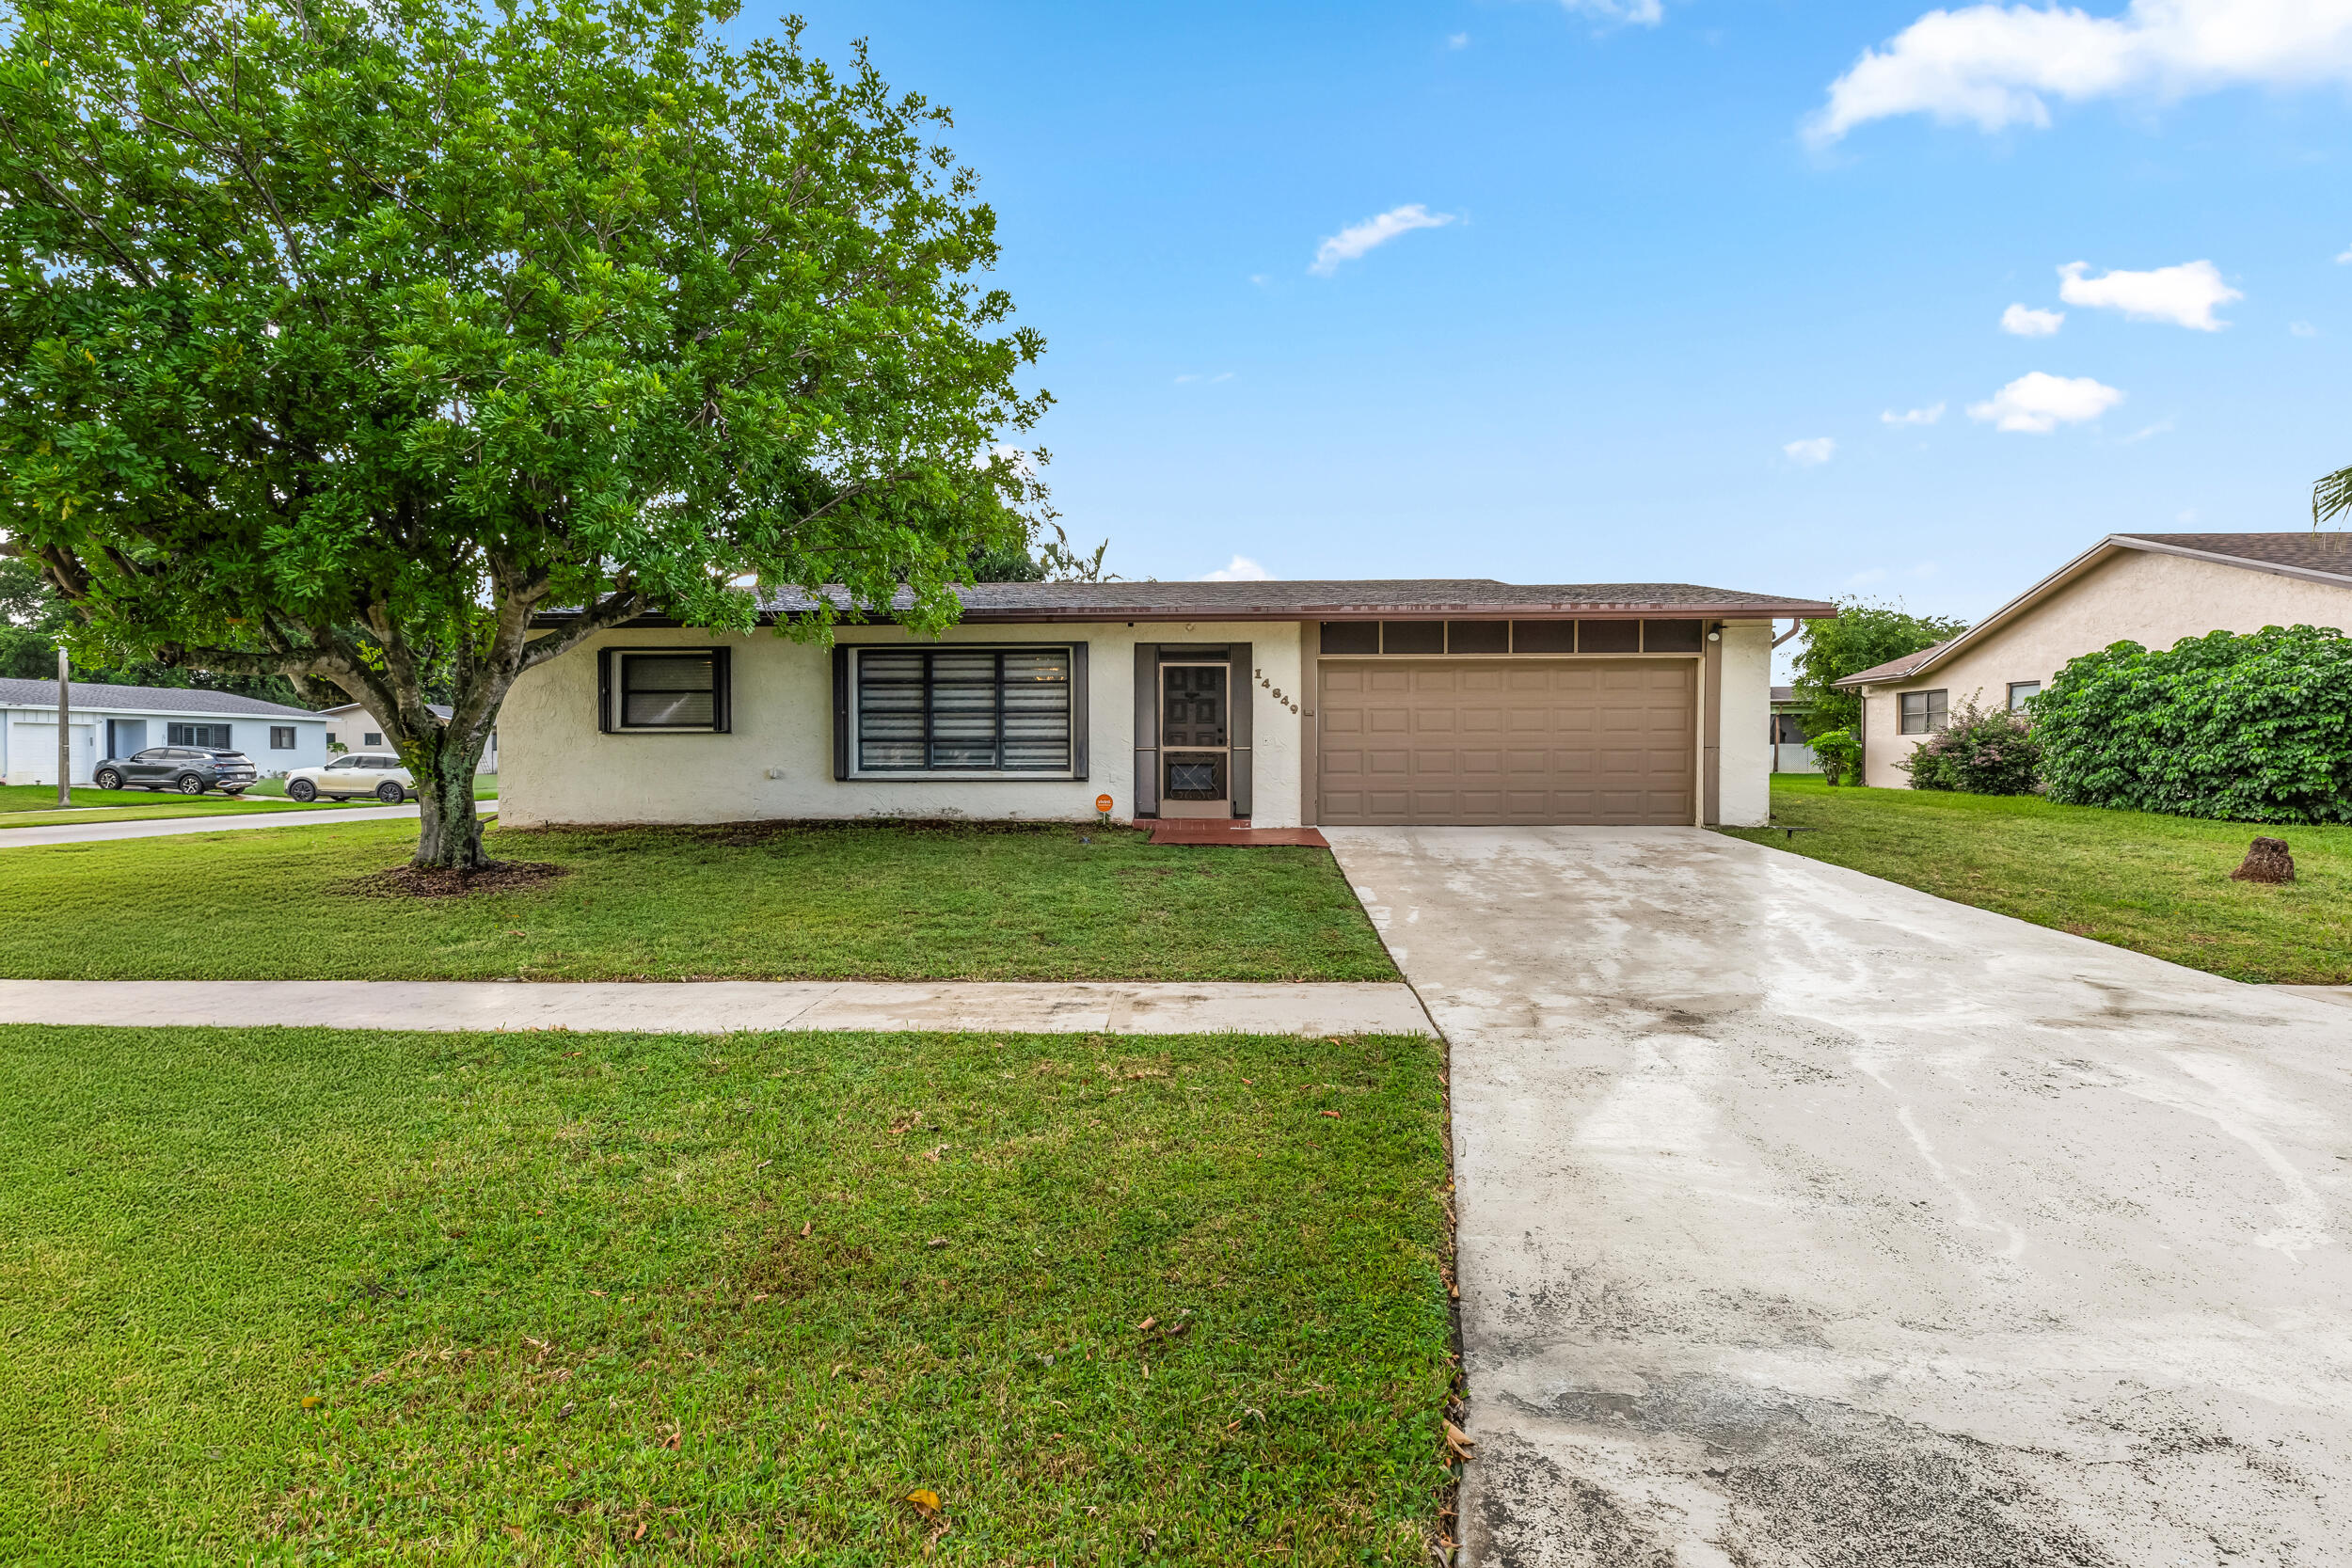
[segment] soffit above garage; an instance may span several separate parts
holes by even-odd
[[[1513,584],[1492,579],[1317,579],[1227,582],[1161,581],[981,583],[958,588],[964,623],[1118,622],[1395,619],[1423,617],[1507,619],[1686,617],[1725,619],[1828,618],[1836,612],[1830,603],[1682,583]],[[762,595],[763,620],[807,613],[817,607],[814,598],[795,589]],[[558,611],[536,618],[542,624],[558,625],[568,617]],[[672,624],[649,616],[639,624]]]

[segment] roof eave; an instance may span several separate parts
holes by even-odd
[[[1521,605],[1317,605],[1274,608],[1246,608],[1214,605],[1097,608],[1071,610],[966,608],[958,619],[963,624],[1096,624],[1233,622],[1370,621],[1388,619],[1545,620],[1714,619],[1726,620],[1830,619],[1836,615],[1836,606],[1824,602],[1775,601],[1692,604],[1629,603]],[[686,624],[669,616],[641,616],[624,626],[679,629]],[[565,626],[578,617],[559,611],[533,616],[533,627]],[[761,611],[757,624],[768,626],[806,614],[803,611]],[[843,625],[888,625],[888,620],[843,617]]]

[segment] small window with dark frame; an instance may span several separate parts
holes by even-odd
[[[2038,681],[2010,682],[2008,688],[2008,707],[2012,712],[2026,712],[2027,702],[2042,690],[2042,683]]]
[[[1942,732],[1947,725],[1947,690],[1930,690],[1899,693],[1899,733],[1906,735],[1920,735]]]
[[[615,657],[619,727],[624,730],[691,731],[709,732],[717,728],[720,701],[718,661],[710,652],[675,651],[650,652],[621,651]]]
[[[855,769],[858,773],[920,772],[998,773],[1067,773],[1073,769],[1073,655],[1070,647],[966,647],[934,649],[859,649],[856,655],[854,685]]]
[[[380,732],[367,732],[362,735],[362,744],[371,747],[380,746],[384,744],[383,736]]]
[[[270,748],[274,750],[290,750],[296,748],[296,732],[294,726],[270,726]]]
[[[168,722],[167,739],[172,746],[227,750],[232,746],[231,728],[229,724],[213,724]]]

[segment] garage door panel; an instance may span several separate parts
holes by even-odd
[[[1451,662],[1435,659],[1324,666],[1319,742],[1324,785],[1320,817],[1328,824],[1509,824],[1679,825],[1693,821],[1697,682],[1695,660],[1636,659],[1581,662]]]

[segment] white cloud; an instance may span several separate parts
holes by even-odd
[[[2348,247],[2343,252],[2338,254],[2333,260],[2338,264],[2352,264],[2352,247]]]
[[[1419,229],[1443,227],[1455,221],[1455,214],[1430,213],[1422,203],[1403,205],[1344,229],[1321,242],[1309,272],[1320,276],[1330,276],[1342,261],[1354,260],[1405,233]]]
[[[2000,320],[2001,330],[2010,334],[2024,337],[2044,337],[2054,335],[2060,329],[2065,318],[2065,312],[2030,309],[2020,303],[2012,303],[2005,310]]]
[[[2296,321],[2289,324],[2289,330],[2292,335],[2301,338],[2316,338],[2319,334],[2319,330],[2313,324],[2303,321]]]
[[[1630,24],[1658,25],[1662,20],[1662,0],[1562,0],[1565,8],[1608,21]]]
[[[2036,371],[2010,382],[1985,402],[1969,405],[1967,411],[1972,419],[1994,423],[1999,430],[2047,435],[2059,424],[2094,420],[2125,399],[2125,393],[2087,377],[2063,378]]]
[[[1836,443],[1833,437],[1822,436],[1791,441],[1784,445],[1782,450],[1790,460],[1801,467],[1812,467],[1827,463],[1835,453]]]
[[[1449,50],[1460,51],[1467,48],[1470,41],[1470,35],[1466,32],[1457,32],[1447,36],[1446,46]]]
[[[2217,331],[2230,324],[2214,318],[2214,308],[2244,298],[2241,293],[2228,286],[2211,261],[2202,260],[2145,272],[2111,271],[2094,278],[2085,277],[2089,263],[2077,261],[2059,267],[2060,297],[2069,304],[2122,310],[2129,319],[2168,322],[2196,330]]]
[[[2176,419],[2169,417],[2146,426],[2120,439],[2119,444],[2134,444],[2172,430],[2176,424]]]
[[[1927,407],[1909,410],[1899,414],[1892,410],[1883,411],[1881,416],[1882,422],[1891,426],[1920,426],[1932,425],[1939,421],[1946,410],[1946,404],[1939,402]]]
[[[1264,567],[1254,560],[1235,553],[1227,566],[1205,574],[1198,580],[1219,582],[1257,581],[1269,580],[1270,575]]]
[[[1827,101],[1806,124],[1806,135],[1818,145],[1833,142],[1859,124],[1895,116],[1925,113],[1945,123],[1971,123],[1989,133],[2012,125],[2048,126],[2047,96],[2076,102],[2133,92],[2176,98],[2244,85],[2289,87],[2352,80],[2352,0],[2133,0],[2118,16],[2091,16],[2081,9],[1982,4],[1928,11],[1881,48],[1869,49],[1829,89]]]

